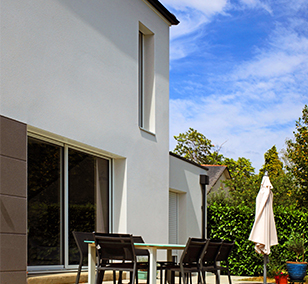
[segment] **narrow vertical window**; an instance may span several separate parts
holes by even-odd
[[[155,133],[155,99],[154,76],[154,34],[148,29],[144,25],[140,24],[139,27],[138,55],[138,76],[139,110],[139,126],[143,129]]]
[[[172,244],[177,244],[179,240],[179,194],[172,192],[169,191],[169,243]],[[172,256],[176,262],[178,258],[179,260],[179,251],[176,250],[172,251]]]
[[[138,65],[139,71],[139,117],[139,125],[142,129],[144,126],[144,97],[144,88],[143,90],[144,82],[144,57],[144,52],[143,54],[144,46],[144,36],[142,32],[140,30],[139,33],[139,59],[138,57],[139,63],[138,61],[139,67]]]

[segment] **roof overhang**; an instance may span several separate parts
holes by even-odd
[[[175,17],[175,15],[171,13],[168,9],[157,0],[147,0],[147,2],[148,2],[162,15],[167,21],[171,23],[171,25],[175,25],[179,24],[179,20]]]
[[[185,158],[170,151],[169,150],[169,155],[177,158],[193,165],[197,167],[202,168],[202,169],[207,171],[209,169],[206,166],[202,165],[199,164]]]

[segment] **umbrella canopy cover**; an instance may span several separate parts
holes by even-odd
[[[268,176],[264,176],[261,183],[261,187],[257,196],[256,201],[256,206],[255,219],[253,227],[248,240],[255,242],[255,249],[257,253],[269,255],[270,253],[270,247],[278,244],[277,234],[274,217],[273,210],[273,194],[271,190],[273,188],[271,184],[270,180]]]

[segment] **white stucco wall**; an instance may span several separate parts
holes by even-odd
[[[169,159],[168,155],[169,49],[169,25],[142,0],[93,0],[89,1],[73,0],[1,0],[1,75],[0,108],[1,114],[30,125],[33,129],[44,130],[58,136],[93,148],[109,157],[117,157],[114,162],[114,213],[114,231],[127,232],[141,235],[149,242],[167,242],[168,218]],[[154,33],[154,54],[155,106],[156,111],[155,128],[155,136],[140,130],[138,126],[138,70],[137,61],[139,21]]]
[[[203,168],[197,166],[171,155],[169,157],[170,167],[169,178],[170,186],[169,190],[179,194],[179,243],[185,244],[188,237],[201,237],[201,231],[202,227],[201,223],[202,213],[201,209],[202,201],[202,193],[200,183],[200,175],[206,175],[207,171]]]

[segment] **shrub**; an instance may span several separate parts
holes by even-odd
[[[254,243],[248,240],[254,222],[255,210],[243,205],[239,206],[234,206],[226,204],[219,204],[215,202],[208,208],[208,238],[218,238],[235,241],[235,246],[230,258],[230,266],[231,274],[243,276],[258,276],[263,274],[263,256],[256,253],[254,249]],[[280,265],[284,264],[287,260],[291,260],[295,258],[295,253],[289,251],[286,246],[286,242],[289,238],[292,231],[308,236],[308,214],[292,207],[288,208],[281,206],[277,208],[274,208],[274,212],[277,232],[279,245],[271,247],[270,261],[274,260]],[[304,260],[307,261],[307,255]]]

